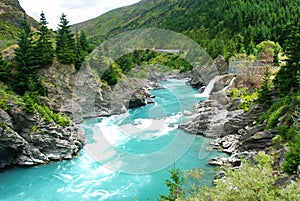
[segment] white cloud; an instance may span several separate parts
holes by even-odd
[[[62,13],[66,14],[67,18],[70,22],[70,24],[74,24],[88,20],[98,16],[112,9],[128,5],[133,4],[140,0],[78,0],[49,0],[45,1],[39,0],[19,0],[20,4],[25,10],[27,14],[39,21],[41,10],[45,13],[47,21],[49,22],[49,27],[53,29],[57,29],[57,25],[59,24],[59,19]]]

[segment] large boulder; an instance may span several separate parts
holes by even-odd
[[[220,102],[219,100],[212,100],[211,99],[201,102],[197,106],[197,111],[198,113],[191,117],[191,118],[188,122],[184,124],[180,124],[179,127],[187,132],[194,134],[201,135],[212,138],[218,138],[223,134],[224,124],[232,118],[240,116],[243,112],[242,110],[232,111],[227,111],[227,110],[223,103],[224,99]],[[217,95],[212,97],[218,97]]]
[[[152,95],[150,94],[149,90],[144,87],[140,87],[142,88],[137,89],[132,96],[129,101],[129,108],[133,108],[147,105],[149,103],[153,103],[153,100],[151,99]]]

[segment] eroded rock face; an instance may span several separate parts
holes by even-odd
[[[191,73],[189,81],[188,80],[187,84],[193,87],[200,88],[208,84],[210,80],[212,80],[215,76],[220,75],[224,75],[228,73],[229,67],[229,66],[224,57],[218,57],[213,61],[209,62],[209,60],[205,65],[201,66],[195,66]],[[222,85],[223,87],[225,83],[222,83]]]
[[[195,134],[203,135],[207,137],[214,138],[222,137],[224,124],[234,117],[240,116],[243,112],[242,110],[228,111],[226,105],[223,104],[224,100],[217,100],[211,99],[206,101],[198,103],[196,107],[197,114],[191,117],[190,121],[185,124],[178,125],[180,126],[178,127],[190,133]]]
[[[83,118],[102,116],[106,116],[124,113],[130,108],[138,107],[153,102],[149,90],[144,86],[149,86],[150,89],[156,89],[162,87],[154,82],[150,82],[145,79],[129,78],[123,75],[121,79],[115,86],[109,86],[102,83],[96,72],[89,67],[83,68],[77,73],[73,66],[54,63],[50,68],[41,70],[40,74],[46,78],[45,84],[49,97],[42,102],[55,111],[64,113],[72,117],[75,122],[81,122]],[[157,79],[161,79],[163,75],[158,73],[158,75],[152,73],[151,76],[157,76]]]
[[[246,113],[245,113],[242,115],[237,116],[231,119],[224,124],[224,129],[222,135],[223,136],[234,134],[237,134],[240,129],[245,127],[248,126],[253,126],[254,124],[259,118],[262,114],[264,110],[262,106],[260,105],[255,105]]]
[[[140,87],[142,88],[136,90],[132,96],[129,101],[129,108],[133,108],[137,107],[144,106],[150,103],[153,103],[153,99],[152,101],[153,96],[151,95],[149,90],[144,87]]]
[[[82,129],[73,124],[67,127],[63,127],[52,121],[51,122],[47,122],[36,113],[29,115],[23,112],[23,106],[15,104],[12,100],[9,103],[9,108],[7,112],[0,109],[0,121],[2,122],[0,128],[0,168],[4,168],[13,165],[35,165],[48,163],[55,160],[59,160],[70,159],[77,155],[77,154],[86,143],[84,134]]]

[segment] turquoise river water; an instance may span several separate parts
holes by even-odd
[[[85,120],[81,125],[85,131],[88,142],[87,146],[79,153],[78,157],[68,161],[62,161],[40,166],[8,169],[0,173],[0,200],[18,201],[23,200],[29,201],[54,200],[73,200],[132,201],[136,199],[140,201],[157,200],[160,194],[167,194],[168,190],[164,180],[169,178],[168,170],[175,166],[184,170],[200,167],[204,173],[200,182],[202,184],[210,185],[216,170],[207,164],[210,159],[222,154],[216,151],[207,151],[206,147],[209,140],[203,137],[191,135],[177,128],[178,124],[186,121],[188,117],[182,114],[184,110],[191,111],[197,101],[195,97],[195,90],[185,85],[183,80],[169,80],[161,83],[166,89],[154,90],[150,93],[156,96],[155,103],[143,107],[130,110],[127,114]],[[101,143],[98,139],[105,139],[105,143]]]

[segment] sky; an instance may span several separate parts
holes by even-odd
[[[40,13],[43,11],[49,24],[48,23],[48,27],[56,30],[58,26],[60,19],[61,14],[63,13],[67,16],[67,20],[70,21],[70,25],[85,21],[91,19],[100,15],[110,10],[120,7],[133,4],[138,2],[141,0],[19,0],[21,5],[28,15],[34,18],[39,22],[40,17]]]

